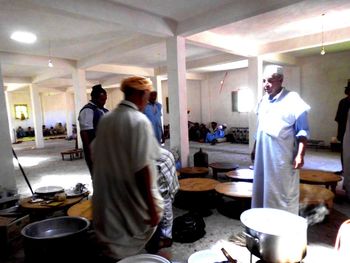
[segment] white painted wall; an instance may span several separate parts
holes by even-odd
[[[20,126],[26,130],[28,126],[32,127],[32,129],[34,125],[33,123],[33,119],[31,107],[31,101],[29,91],[26,87],[26,89],[19,90],[11,92],[11,96],[9,98],[11,122],[14,129],[16,129]],[[15,119],[15,114],[14,105],[16,104],[26,104],[28,108],[28,113],[29,119],[23,120],[19,120]]]
[[[188,80],[186,81],[187,93],[187,110],[190,110],[190,113],[188,115],[188,120],[192,122],[202,122],[201,109],[201,82],[198,80]],[[162,105],[163,107],[163,117],[164,125],[170,124],[169,123],[169,115],[166,111],[166,96],[167,98],[169,93],[168,90],[168,85],[167,81],[162,81],[162,90],[163,96],[162,101],[158,100]]]
[[[71,102],[66,104],[65,94],[62,92],[63,93],[53,94],[53,95],[49,93],[47,94],[43,93],[41,95],[43,114],[43,125],[46,125],[47,128],[54,127],[57,123],[61,122],[63,126],[65,126],[67,121],[66,110],[68,110],[72,112],[72,116],[74,111],[74,106],[73,101],[69,101]],[[62,103],[57,103],[59,101]]]
[[[300,59],[299,63],[301,67],[301,84],[302,88],[301,93],[302,97],[310,104],[311,108],[309,119],[311,130],[311,137],[314,139],[324,140],[326,144],[330,143],[331,137],[336,136],[337,128],[337,124],[334,120],[339,100],[345,96],[344,92],[344,88],[347,84],[347,79],[350,79],[350,52],[341,52],[341,53],[312,56]]]

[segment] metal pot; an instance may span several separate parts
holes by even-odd
[[[254,208],[245,211],[241,214],[240,219],[245,226],[246,246],[251,253],[267,262],[284,263],[300,262],[306,256],[307,244],[307,220],[294,214],[281,210],[269,208]]]
[[[87,219],[80,217],[62,216],[43,220],[32,223],[26,226],[22,229],[21,233],[24,238],[24,250],[26,258],[26,262],[73,262],[81,258],[82,255],[86,249],[87,233],[90,223]]]

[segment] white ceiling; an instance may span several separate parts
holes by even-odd
[[[154,69],[166,66],[166,38],[178,35],[186,38],[187,71],[200,73],[212,70],[228,69],[234,65],[246,66],[245,62],[237,62],[252,56],[282,53],[291,61],[298,57],[319,53],[322,39],[322,26],[324,33],[323,37],[327,53],[350,50],[350,0],[344,0],[210,0],[49,0],[0,0],[0,59],[5,85],[11,87],[11,83],[36,83],[43,87],[58,88],[71,85],[70,77],[73,69],[79,67],[87,70],[88,85],[98,82],[110,84],[122,74],[144,74],[153,75]],[[18,43],[9,38],[14,30],[25,30],[35,33],[38,37],[37,42],[31,45]],[[53,58],[54,68],[48,69],[47,64],[49,52]],[[225,69],[217,66],[221,64],[226,64]]]

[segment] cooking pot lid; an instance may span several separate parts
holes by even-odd
[[[42,186],[44,187],[40,187],[35,190],[35,193],[38,194],[54,194],[59,192],[63,192],[64,190],[64,188],[59,186]]]
[[[217,251],[209,249],[205,250],[198,251],[194,253],[189,257],[187,262],[190,263],[209,263],[218,262],[227,261],[227,259],[223,254],[221,251]]]
[[[141,263],[169,263],[171,262],[161,256],[150,254],[138,254],[140,255],[136,255],[128,257],[127,257],[117,262],[120,263],[136,263],[134,262]]]
[[[296,234],[305,232],[307,228],[307,220],[304,218],[286,211],[277,209],[269,208],[253,208],[243,212],[240,217],[241,222],[247,227],[255,231],[279,236],[284,234],[288,235],[292,233]]]

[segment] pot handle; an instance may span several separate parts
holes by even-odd
[[[246,232],[243,231],[243,234],[247,237],[252,240],[253,240],[258,246],[260,242],[258,238],[254,237]]]

